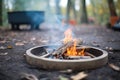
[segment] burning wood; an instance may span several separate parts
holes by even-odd
[[[63,52],[65,53],[60,54],[62,53],[51,55],[54,57],[52,58],[59,59],[68,59],[66,60],[71,59],[69,60],[74,59],[88,59],[95,58],[95,56],[93,54],[86,52],[83,53],[86,55],[82,56],[71,56],[65,55],[66,53],[65,54],[66,51]]]
[[[51,57],[55,59],[68,59],[66,60],[71,59],[86,59],[95,58],[95,56],[94,55],[90,53],[85,51],[85,47],[77,47],[76,50],[77,53],[82,53],[82,55],[76,54],[78,55],[68,55],[67,53],[67,49],[75,44],[73,43],[75,42],[71,41],[67,43],[62,45],[62,46],[55,50],[51,53],[52,55],[48,57]],[[83,54],[84,54],[84,55],[83,56]]]
[[[70,47],[75,43],[73,41],[69,41],[69,42],[64,44],[56,50],[52,52],[52,55],[61,54],[62,54],[66,51],[68,47]]]
[[[87,52],[84,52],[85,55],[83,56],[69,56],[70,59],[86,59],[95,58],[95,56]]]
[[[87,52],[86,52],[85,53],[86,56],[91,56],[89,57],[94,58],[97,57],[92,54]]]
[[[72,33],[70,32],[72,32],[69,28],[65,33],[64,44],[57,49],[52,52],[51,55],[52,53],[52,58],[61,59],[88,59],[96,57],[95,56],[87,52],[85,52],[85,48],[83,47],[78,47],[76,46],[80,44],[78,43],[82,41],[80,40],[79,42],[79,39],[72,39]]]

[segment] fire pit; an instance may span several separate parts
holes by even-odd
[[[78,70],[91,69],[96,68],[102,66],[106,64],[108,60],[108,53],[105,51],[98,48],[93,47],[83,46],[80,45],[81,41],[80,39],[73,39],[72,36],[72,31],[73,30],[69,29],[67,30],[66,30],[64,34],[65,34],[65,37],[62,42],[62,45],[52,45],[40,46],[32,48],[26,51],[26,56],[27,62],[31,64],[32,65],[38,66],[39,68],[48,69],[61,70],[70,69],[80,71]]]
[[[78,45],[76,46],[77,50],[83,50],[84,47],[84,49],[85,55],[79,56],[65,56],[66,52],[65,50],[64,55],[63,54],[59,54],[59,52],[57,53],[55,53],[56,49],[59,49],[59,45],[42,45],[44,46],[39,46],[31,48],[26,51],[26,59],[29,64],[36,66],[43,69],[56,70],[63,70],[70,69],[76,71],[74,70],[80,71],[78,70],[92,69],[100,67],[104,65],[108,62],[108,53],[105,51],[101,49],[95,47],[85,46]],[[62,55],[62,58],[58,56],[57,58],[56,55],[56,54],[58,55]]]

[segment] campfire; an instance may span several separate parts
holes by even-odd
[[[53,51],[53,52],[50,53],[53,54],[46,57],[50,58],[48,57],[52,58],[51,57],[55,59],[88,59],[96,57],[95,56],[85,51],[85,47],[82,47],[78,46],[80,41],[78,40],[80,39],[76,39],[74,38],[73,40],[72,34],[72,30],[71,29],[67,29],[64,34],[65,34],[65,38],[63,40],[63,45],[58,48],[58,49]]]
[[[40,68],[46,69],[59,70],[71,69],[76,71],[88,69],[92,69],[100,67],[106,64],[108,60],[108,53],[105,51],[101,49],[95,47],[79,45],[81,42],[81,40],[80,39],[76,39],[72,37],[72,33],[71,29],[69,29],[65,31],[65,38],[61,41],[63,41],[62,45],[47,45],[39,46],[31,48],[26,51],[26,59],[29,64],[36,66]]]

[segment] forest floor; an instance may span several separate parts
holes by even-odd
[[[109,53],[109,57],[108,62],[107,64],[99,68],[90,70],[85,70],[73,72],[65,71],[57,71],[49,70],[39,69],[30,65],[26,62],[25,56],[26,50],[32,47],[37,46],[48,44],[56,43],[63,39],[64,37],[64,31],[69,27],[58,25],[54,25],[56,24],[50,25],[48,23],[46,27],[46,25],[42,25],[40,28],[40,30],[29,30],[13,31],[9,29],[0,29],[0,80],[28,80],[24,77],[36,78],[39,80],[83,80],[119,80],[120,78],[120,33],[119,31],[115,31],[111,29],[106,28],[105,26],[93,25],[81,25],[74,27],[72,27],[74,35],[74,37],[81,38],[83,41],[83,45],[85,45],[97,47],[105,50]],[[34,79],[29,79],[32,80]]]

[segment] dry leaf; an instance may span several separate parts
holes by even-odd
[[[16,42],[15,45],[18,46],[23,46],[25,44],[22,42]]]
[[[31,38],[32,42],[33,41],[37,39],[34,37]]]
[[[0,46],[0,49],[6,49],[6,47],[2,46]]]
[[[112,47],[106,47],[104,48],[110,51],[114,50],[113,49]]]
[[[4,52],[6,53],[0,53],[0,56],[4,56],[8,54],[8,52]]]
[[[88,75],[84,72],[81,72],[76,75],[70,77],[72,78],[70,79],[75,80],[80,80],[86,77]]]
[[[7,49],[12,49],[13,48],[10,44],[9,46],[8,44]]]
[[[7,42],[6,40],[2,40],[1,42],[0,40],[0,43],[4,43],[3,44]]]
[[[39,42],[47,43],[49,41],[47,40],[39,40]]]
[[[33,74],[21,73],[21,80],[38,80],[38,78],[34,75]]]
[[[119,71],[120,71],[120,67],[117,66],[111,63],[111,64],[108,65],[114,70]]]

